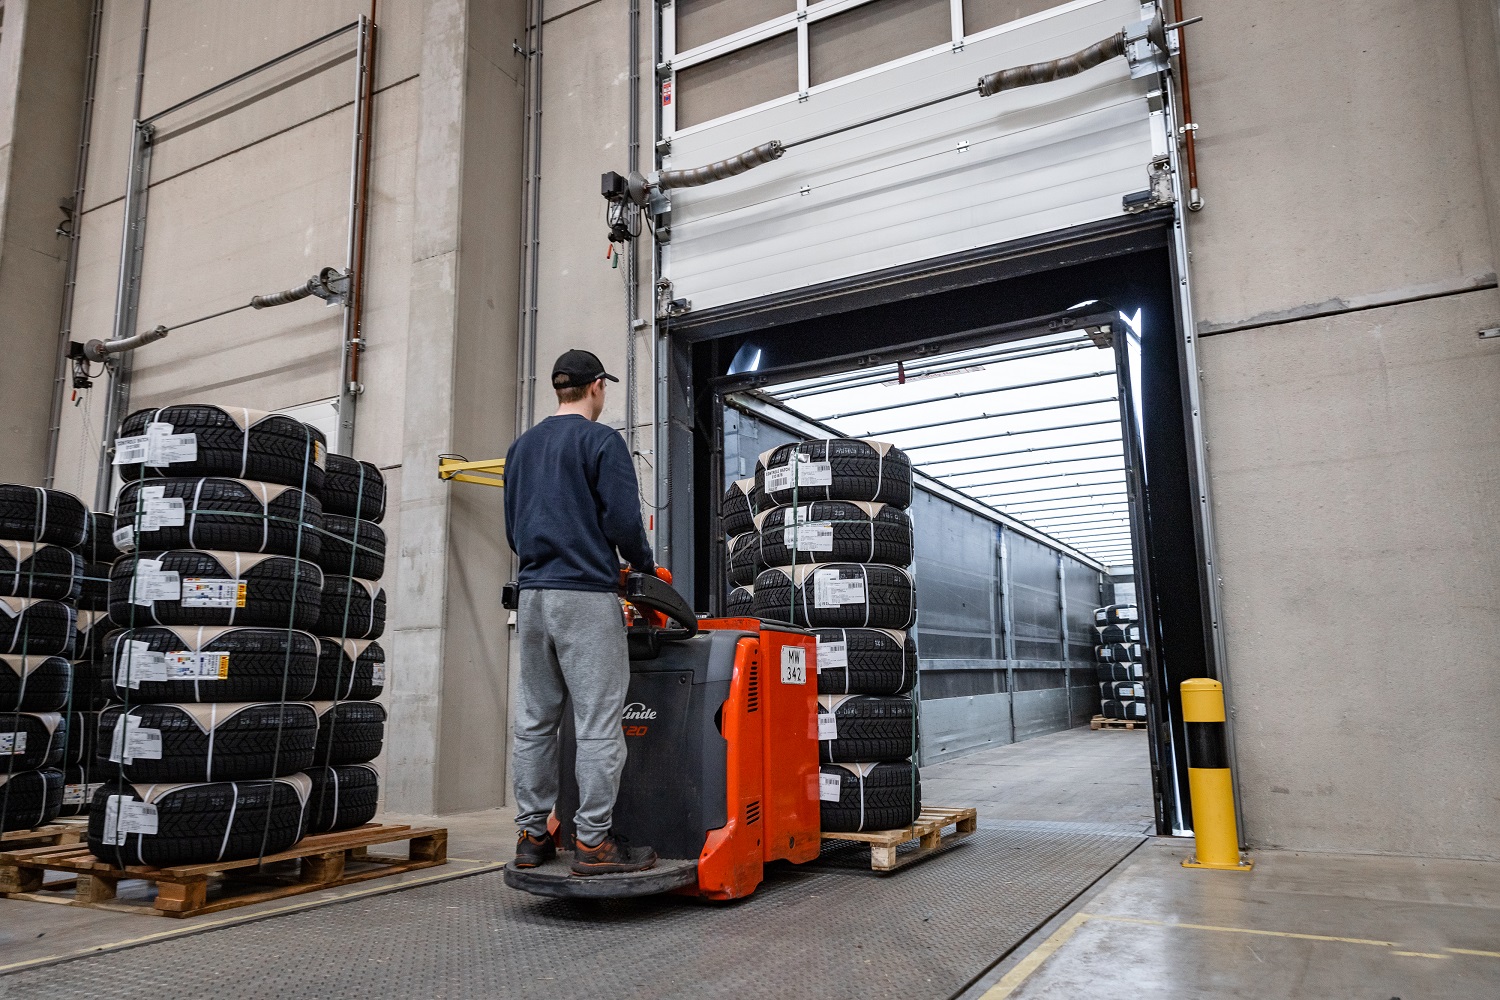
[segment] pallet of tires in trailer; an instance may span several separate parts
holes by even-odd
[[[1130,730],[1144,728],[1147,718],[1145,672],[1143,657],[1143,635],[1138,607],[1130,604],[1115,604],[1095,609],[1094,614],[1097,643],[1095,647],[1096,677],[1100,690],[1100,713],[1091,720],[1092,730]]]

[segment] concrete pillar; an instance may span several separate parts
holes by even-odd
[[[400,564],[393,602],[393,660],[386,807],[394,812],[434,814],[500,805],[508,799],[505,758],[508,705],[507,629],[499,591],[510,572],[511,557],[503,536],[503,491],[483,486],[441,483],[435,474],[438,454],[456,452],[474,458],[502,456],[513,435],[521,161],[523,59],[510,48],[524,28],[524,4],[515,0],[427,0],[424,8],[403,426],[403,466],[396,506]]]
[[[0,375],[0,480],[40,484],[46,472],[47,444],[57,358],[59,315],[69,241],[54,232],[63,216],[58,204],[73,195],[80,109],[89,36],[90,4],[11,0],[5,4],[0,39],[0,317],[4,318],[5,359]]]

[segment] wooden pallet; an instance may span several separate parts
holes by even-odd
[[[17,830],[0,833],[0,850],[15,850],[25,848],[78,844],[85,838],[87,827],[86,821],[71,821],[65,820],[29,830]]]
[[[1147,728],[1148,720],[1130,720],[1110,719],[1100,715],[1095,715],[1090,724],[1092,730],[1143,730]]]
[[[876,871],[890,871],[903,867],[972,835],[977,827],[977,810],[973,808],[924,807],[916,823],[908,827],[891,830],[860,832],[823,832],[820,837],[825,841],[856,841],[870,844],[871,868]],[[920,841],[918,849],[898,854],[898,847],[915,840]],[[948,826],[954,827],[953,831],[945,835],[941,832]]]
[[[415,828],[405,825],[368,824],[354,829],[306,837],[288,850],[259,859],[159,868],[138,865],[118,868],[94,857],[86,848],[70,844],[0,852],[0,894],[4,897],[176,917],[189,917],[446,863],[447,830],[443,828]],[[119,884],[133,880],[154,884],[155,896],[130,902],[118,898]],[[407,858],[369,855],[370,846],[409,841]],[[63,880],[46,881],[47,873],[64,873]],[[216,896],[208,898],[211,882]]]

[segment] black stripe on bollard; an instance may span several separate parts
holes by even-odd
[[[1226,743],[1225,722],[1185,722],[1189,768],[1226,769],[1230,766]]]

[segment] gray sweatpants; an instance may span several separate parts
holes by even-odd
[[[577,745],[575,773],[581,801],[574,819],[579,840],[596,844],[609,829],[626,755],[626,745],[621,723],[630,675],[627,643],[619,600],[613,593],[556,590],[527,590],[520,593],[517,623],[520,652],[519,698],[516,710],[513,783],[519,828],[538,836],[545,833],[548,815],[555,806],[559,788],[559,727],[565,698],[571,698]]]

